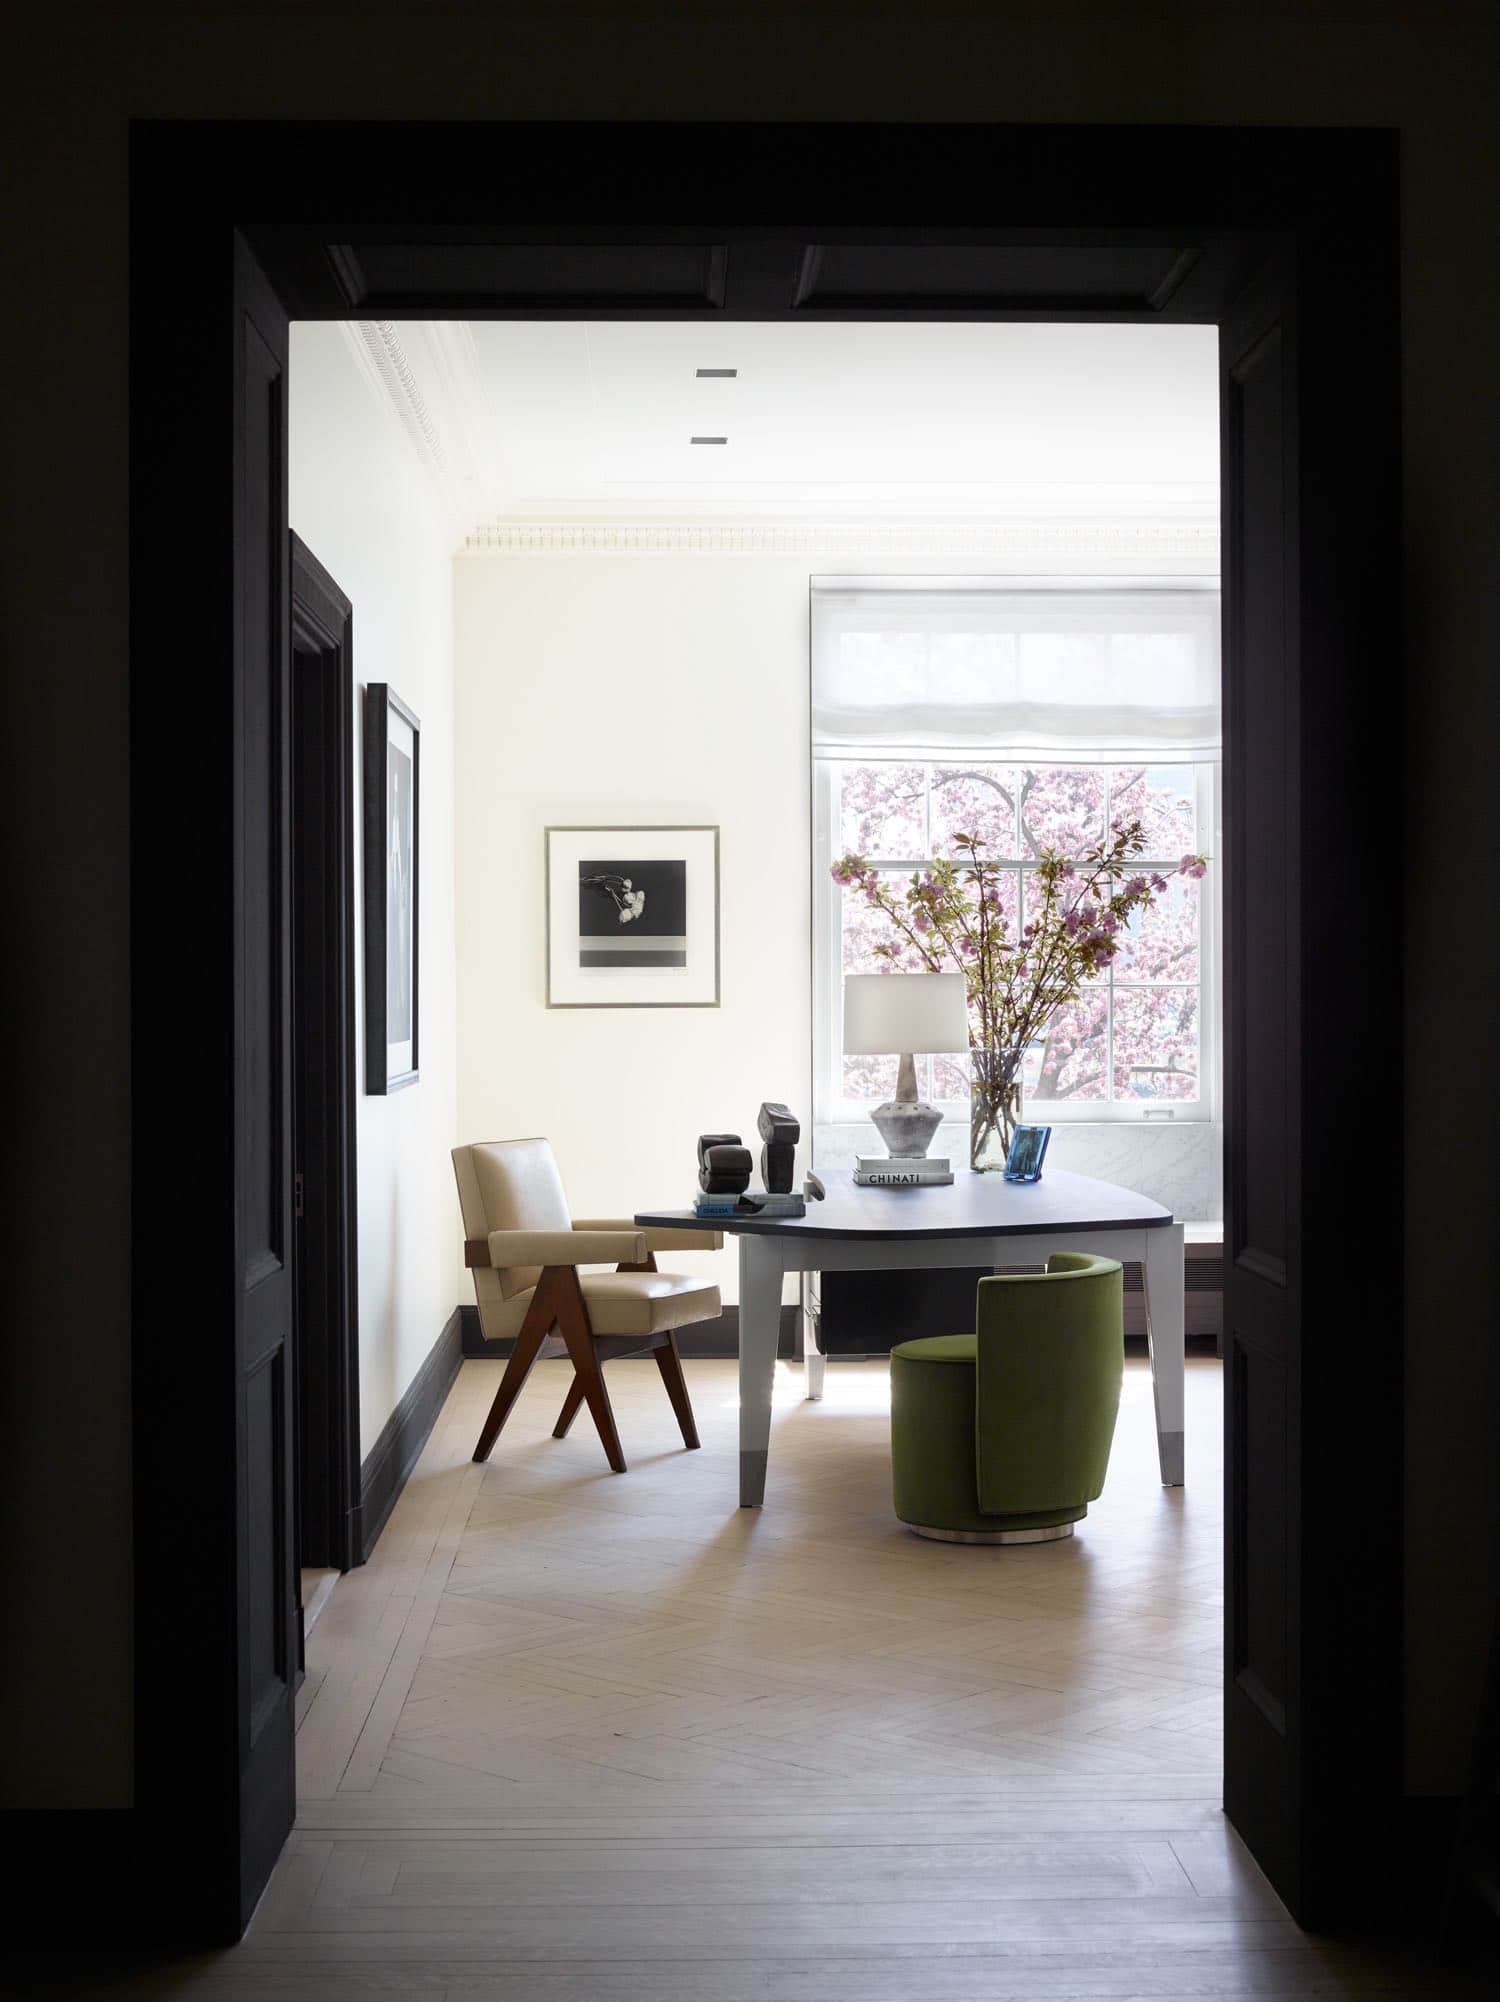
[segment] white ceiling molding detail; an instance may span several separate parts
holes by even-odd
[[[406,439],[433,484],[448,521],[456,548],[479,515],[486,490],[478,452],[479,429],[472,414],[483,407],[483,390],[474,367],[472,333],[465,323],[340,322],[367,386]]]
[[[355,330],[411,442],[441,483],[450,471],[444,447],[397,330],[391,322],[355,322]]]
[[[797,523],[489,520],[465,537],[468,550],[531,555],[841,555],[887,559],[892,555],[1022,557],[1066,556],[1071,566],[1085,558],[1097,558],[1102,565],[1183,562],[1194,572],[1218,569],[1220,541],[1217,523],[1158,522],[916,523],[854,521]]]

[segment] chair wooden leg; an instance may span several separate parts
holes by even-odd
[[[537,1287],[472,1456],[475,1462],[486,1462],[513,1405],[523,1386],[555,1317],[546,1274]]]
[[[553,1434],[556,1439],[566,1437],[584,1401],[584,1390],[581,1378],[576,1373],[569,1388]]]
[[[556,1295],[556,1321],[575,1367],[576,1377],[593,1418],[612,1470],[620,1474],[627,1470],[599,1360],[595,1350],[592,1329],[575,1270],[571,1268],[556,1268],[558,1283]]]
[[[685,1446],[689,1449],[697,1449],[700,1443],[674,1333],[668,1332],[665,1343],[654,1351],[654,1356],[682,1433]]]

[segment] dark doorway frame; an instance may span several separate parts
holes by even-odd
[[[359,1405],[355,966],[354,731],[356,723],[352,603],[295,532],[290,537],[291,665],[294,1217],[296,1254],[295,1376],[297,1541],[300,1566],[348,1570],[363,1562]]]
[[[134,1176],[138,1193],[171,1186],[176,1132],[156,1100],[164,1077],[191,1085],[207,1134],[198,1154],[235,1176],[236,942],[220,919],[239,852],[223,779],[237,755],[235,450],[222,414],[235,382],[237,242],[249,247],[262,309],[286,316],[1211,320],[1246,337],[1229,443],[1255,452],[1262,488],[1282,482],[1296,544],[1225,619],[1228,644],[1280,631],[1295,682],[1282,736],[1245,754],[1259,782],[1236,793],[1246,818],[1285,810],[1295,990],[1260,993],[1230,1048],[1284,1047],[1281,1134],[1296,1164],[1279,1253],[1226,1246],[1231,1275],[1282,1287],[1295,1308],[1290,1346],[1264,1324],[1228,1331],[1230,1473],[1242,1505],[1227,1547],[1230,1694],[1250,1643],[1283,1653],[1286,1693],[1256,1697],[1286,1760],[1262,1857],[1304,1924],[1369,1928],[1389,1918],[1401,1871],[1401,1583],[1402,1351],[1399,1184],[1367,1170],[1393,1154],[1388,1093],[1367,1088],[1401,1048],[1401,999],[1380,892],[1360,841],[1363,773],[1397,746],[1402,656],[1392,594],[1399,550],[1398,153],[1390,132],[1011,127],[256,124],[137,125],[132,138],[132,618],[134,658],[157,660],[163,631],[192,633],[202,729],[189,767],[153,728],[154,676],[133,679]],[[233,1936],[257,1888],[241,1871],[242,1773],[233,1750],[243,1700],[244,1504],[223,1455],[237,1449],[234,1375],[214,1333],[238,1312],[224,1192],[209,1175],[169,1212],[137,1198],[134,1215],[138,1809],[161,1841],[190,1826],[198,1838],[166,1927],[175,1938]],[[201,1595],[206,1647],[187,1690],[174,1652],[186,1576]],[[1289,457],[1265,432],[1278,396],[1303,419]],[[1226,585],[1238,550],[1266,551],[1227,510]],[[1256,1109],[1264,1079],[1228,1078],[1230,1107]],[[1318,1032],[1353,990],[1365,1004],[1336,1039]],[[1255,1821],[1259,1780],[1242,1773],[1233,1811]],[[548,247],[566,246],[571,291],[549,284]],[[1359,1238],[1383,1249],[1354,1273],[1339,1249]],[[1245,1385],[1278,1380],[1245,1430]],[[1338,925],[1317,923],[1328,881],[1338,884]],[[1272,273],[1264,333],[1250,280]],[[1359,1536],[1337,1533],[1358,1494]],[[665,199],[679,219],[642,223]],[[1359,1329],[1357,1366],[1340,1330]],[[184,1532],[183,1486],[198,1503]],[[183,1024],[184,975],[196,998]]]

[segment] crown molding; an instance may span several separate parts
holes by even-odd
[[[339,323],[360,373],[388,419],[404,439],[432,484],[455,547],[461,544],[474,516],[478,488],[474,452],[472,338],[468,357],[459,344],[433,341],[434,329],[425,324],[397,325],[388,321],[347,321]]]
[[[464,539],[468,551],[534,555],[604,554],[683,557],[722,555],[888,557],[902,555],[1014,557],[1183,564],[1217,570],[1220,544],[1218,522],[1150,521],[866,522],[601,521],[496,519],[481,523]]]
[[[441,488],[452,472],[444,445],[395,324],[385,321],[360,321],[347,324],[357,345],[418,457]]]

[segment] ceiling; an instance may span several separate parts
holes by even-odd
[[[577,322],[358,322],[350,328],[438,481],[462,534],[498,520],[817,522],[1073,519],[1216,521],[1218,502],[1217,331],[1198,325]],[[733,377],[699,377],[698,369],[735,370]],[[694,435],[728,441],[693,445]]]

